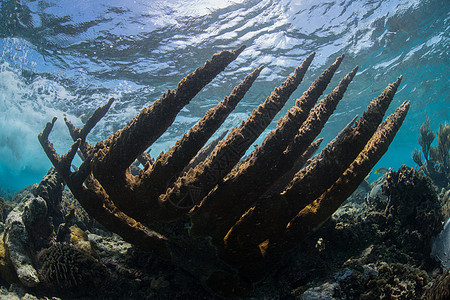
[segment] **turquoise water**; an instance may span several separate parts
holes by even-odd
[[[361,115],[368,103],[399,75],[405,77],[388,113],[405,100],[410,100],[412,105],[406,121],[388,151],[376,167],[397,168],[402,164],[414,166],[410,153],[418,147],[417,138],[420,126],[428,115],[431,119],[431,127],[436,132],[439,124],[449,120],[449,60],[450,0],[414,1],[321,1],[317,0],[293,1],[220,1],[216,0],[190,1],[185,0],[175,1],[78,0],[75,4],[69,0],[50,1],[0,0],[0,186],[2,193],[16,191],[41,179],[51,165],[37,141],[37,135],[54,116],[59,118],[50,137],[59,153],[65,153],[72,143],[62,120],[65,115],[76,125],[80,126],[85,118],[112,96],[117,99],[110,111],[87,138],[92,143],[102,140],[120,128],[144,107],[149,105],[169,88],[175,88],[178,81],[221,49],[233,49],[245,44],[247,49],[181,112],[173,125],[150,149],[153,157],[171,147],[207,110],[220,100],[255,67],[263,63],[266,67],[253,87],[218,132],[237,126],[312,50],[317,52],[315,59],[300,87],[281,113],[286,111],[324,68],[343,52],[346,56],[329,89],[357,64],[361,68],[322,134],[327,142],[357,114]]]

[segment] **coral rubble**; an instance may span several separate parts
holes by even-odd
[[[145,166],[136,176],[131,173],[130,166],[171,125],[179,111],[206,85],[243,51],[243,47],[233,51],[223,51],[180,81],[176,89],[168,91],[149,107],[144,109],[122,129],[94,146],[86,143],[86,136],[112,105],[113,99],[97,110],[80,130],[65,120],[75,144],[65,155],[59,156],[48,139],[56,118],[49,122],[38,139],[50,160],[73,194],[87,212],[106,228],[120,235],[127,241],[185,268],[204,280],[207,286],[223,296],[233,296],[250,292],[252,283],[260,280],[286,252],[318,229],[359,185],[388,148],[407,114],[410,102],[405,102],[382,122],[385,113],[401,81],[401,77],[387,87],[380,96],[373,100],[362,117],[348,126],[303,169],[299,160],[305,161],[306,153],[318,145],[314,141],[335,109],[356,73],[357,67],[348,73],[331,93],[316,104],[342,61],[343,55],[326,69],[278,122],[277,126],[245,160],[241,161],[242,156],[267,127],[297,88],[314,57],[314,53],[308,56],[299,67],[256,108],[249,117],[218,143],[207,158],[185,169],[246,93],[263,67],[256,68],[218,105],[206,112],[205,116],[166,153],[162,153],[153,163],[151,159],[143,159]],[[71,171],[71,164],[76,152],[81,152],[83,162],[76,171]]]

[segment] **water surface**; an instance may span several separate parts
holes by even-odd
[[[54,115],[59,118],[50,137],[59,153],[65,153],[72,143],[62,120],[65,115],[78,126],[99,106],[113,96],[117,99],[110,111],[88,137],[89,142],[95,143],[121,128],[141,110],[160,97],[167,89],[176,87],[177,82],[221,49],[234,49],[244,44],[248,47],[235,61],[182,110],[174,124],[150,149],[153,157],[168,149],[211,107],[223,98],[255,67],[264,64],[265,68],[256,83],[218,132],[239,125],[264,98],[291,73],[310,52],[316,51],[316,57],[302,84],[281,113],[287,110],[323,69],[342,53],[346,56],[328,91],[357,64],[360,70],[321,135],[328,141],[357,114],[361,115],[368,103],[400,75],[404,76],[403,82],[388,112],[405,100],[410,100],[412,105],[407,118],[389,150],[376,166],[397,168],[402,164],[414,166],[410,153],[418,147],[417,136],[420,126],[428,115],[431,119],[431,128],[436,131],[439,124],[449,119],[449,46],[450,2],[446,0],[412,1],[385,0],[301,1],[213,1],[159,1],[77,0],[77,5],[67,0],[49,1],[1,0],[0,6],[0,186],[3,191],[14,191],[40,180],[51,165],[37,141],[37,135]],[[275,128],[275,120],[269,129]]]

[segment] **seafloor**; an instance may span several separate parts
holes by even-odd
[[[450,187],[436,187],[429,178],[416,170],[403,166],[397,171],[389,172],[370,184],[359,188],[321,228],[283,258],[262,282],[256,283],[253,292],[241,299],[449,299],[450,277],[448,267],[448,245],[436,246],[435,237],[442,231],[444,222],[450,215]],[[1,198],[0,229],[4,232],[0,251],[0,299],[214,299],[218,297],[202,285],[198,275],[164,261],[125,242],[118,236],[107,231],[85,213],[68,190],[53,194],[51,188],[54,173],[50,172],[42,182],[28,187],[6,199]],[[29,276],[33,277],[34,268],[37,284],[26,284],[18,279],[17,272],[30,272]],[[39,212],[39,204],[46,200],[48,207],[59,207],[60,211]],[[40,238],[51,236],[54,242],[48,244]],[[47,224],[38,218],[46,216]],[[19,262],[22,254],[23,267]]]

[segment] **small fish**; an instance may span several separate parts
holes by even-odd
[[[389,169],[387,168],[376,168],[378,169],[374,169],[374,174],[384,175],[385,174],[390,171],[390,167]]]

